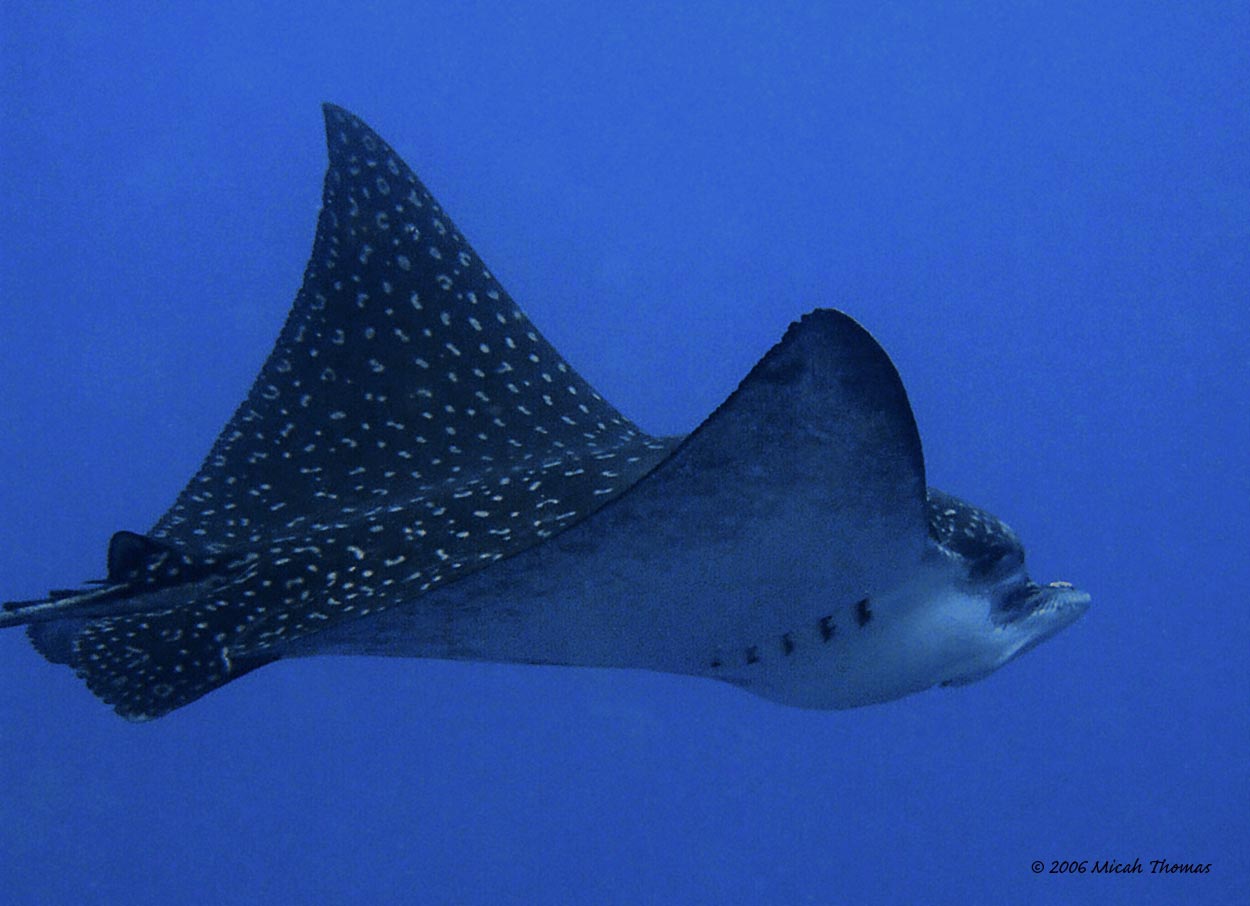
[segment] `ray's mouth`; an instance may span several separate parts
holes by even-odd
[[[1086,612],[1091,602],[1091,595],[1064,581],[1053,581],[1043,585],[1026,580],[1005,593],[995,609],[995,617],[1000,622],[1013,622],[1024,619],[1045,619],[1056,621],[1055,631],[1073,622]]]

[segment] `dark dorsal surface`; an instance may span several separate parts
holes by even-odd
[[[723,679],[775,700],[812,707],[842,707],[880,701],[957,677],[977,677],[1079,616],[1089,598],[1060,582],[1043,588],[1026,579],[1019,539],[994,516],[926,486],[921,444],[904,388],[885,350],[847,314],[818,308],[793,325],[718,410],[685,439],[648,437],[599,396],[536,331],[405,163],[361,119],[326,104],[329,163],[312,253],[290,315],[256,381],[194,477],[147,536],[119,531],[109,547],[106,578],[35,600],[0,604],[0,628],[26,624],[32,642],[49,660],[70,665],[97,695],[131,720],[157,718],[278,657],[334,652],[361,652],[665,670]],[[987,632],[947,631],[975,582],[999,595]],[[865,630],[828,670],[839,626]]]
[[[885,352],[859,324],[839,311],[814,310],[792,325],[725,401],[667,459],[615,502],[551,539],[429,597],[299,640],[282,654],[362,653],[638,668],[711,676],[784,699],[795,674],[771,670],[785,654],[787,666],[824,648],[839,624],[846,630],[878,598],[915,572],[926,550],[924,466],[920,440],[901,380]]]
[[[329,160],[315,242],[299,293],[281,335],[244,403],[222,432],[200,470],[150,534],[213,551],[324,531],[318,527],[386,512],[385,525],[402,521],[455,535],[487,521],[499,531],[495,543],[474,550],[504,552],[517,544],[506,535],[539,536],[585,515],[638,478],[663,455],[666,445],[654,442],[595,392],[544,339],[505,292],[414,173],[382,139],[355,115],[327,103],[325,111]],[[457,512],[433,514],[425,504],[454,487]],[[500,510],[521,514],[499,522]]]
[[[993,515],[960,499],[934,488],[929,488],[927,494],[928,527],[929,537],[942,548],[967,560],[974,574],[986,574],[1001,563],[1008,562],[1018,564],[1023,562],[1024,552],[1020,541],[1012,529]]]
[[[32,627],[32,640],[48,656],[69,660],[92,689],[125,716],[140,720],[166,713],[272,658],[275,644],[414,599],[430,589],[520,551],[585,518],[635,484],[669,453],[676,441],[650,438],[599,396],[543,338],[493,277],[428,191],[393,150],[358,118],[339,107],[325,105],[329,162],[313,251],[291,313],[256,382],[195,476],[150,533],[156,542],[124,535],[113,547],[115,563],[150,564],[181,548],[188,563],[231,563],[231,569],[142,598],[128,585],[103,594],[127,599],[118,614]]]

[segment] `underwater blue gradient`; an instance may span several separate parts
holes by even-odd
[[[127,725],[11,630],[0,635],[0,900],[17,904],[320,903],[609,904],[832,903],[1250,903],[1250,478],[1250,261],[1250,10],[1245,3],[952,3],[133,3],[0,5],[0,598],[29,598],[100,575],[110,532],[146,529],[172,500],[252,381],[297,290],[312,238],[326,159],[319,102],[333,100],[362,116],[411,163],[537,326],[603,395],[651,432],[687,431],[714,408],[794,318],[818,304],[844,308],[881,339],[907,384],[925,445],[930,481],[1005,518],[1025,541],[1034,578],[1071,580],[1095,596],[1080,622],[985,681],[847,713],[793,711],[711,682],[639,673],[361,659],[320,659],[269,666],[154,724]],[[1211,863],[1206,876],[1034,876],[1031,861],[1135,859]]]

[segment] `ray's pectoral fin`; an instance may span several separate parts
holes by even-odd
[[[919,435],[902,381],[883,347],[851,317],[834,309],[817,309],[790,326],[782,340],[759,361],[736,390],[688,439],[674,457],[670,469],[689,483],[698,473],[724,489],[733,478],[744,497],[783,504],[800,500],[828,514],[825,522],[845,531],[842,541],[881,552],[890,547],[906,548],[908,557],[922,546],[927,524],[924,464]]]
[[[876,586],[882,574],[910,567],[923,548],[926,532],[924,463],[919,436],[903,385],[888,355],[863,327],[840,311],[821,309],[808,314],[756,365],[732,395],[686,441],[667,464],[653,475],[654,493],[678,496],[697,509],[678,515],[687,520],[692,514],[756,539],[782,530],[792,563],[833,564],[828,568],[856,589]]]
[[[162,716],[257,668],[277,659],[273,655],[235,654],[225,642],[228,630],[235,629],[214,616],[227,613],[232,622],[237,612],[229,598],[213,597],[185,602],[176,609],[95,620],[85,624],[73,639],[75,671],[93,693],[129,720],[147,720]]]
[[[651,669],[714,676],[790,704],[839,708],[895,697],[952,677],[980,675],[1076,617],[1054,617],[1060,597],[1082,608],[1088,597],[1027,582],[1020,543],[999,522],[940,494],[926,502],[923,455],[905,390],[887,354],[861,326],[840,311],[816,310],[794,324],[717,411],[686,439],[649,437],[600,396],[536,330],[400,156],[355,115],[326,104],[328,166],[312,255],[286,324],[254,384],[197,472],[147,536],[121,531],[110,542],[106,578],[82,588],[0,606],[0,629],[23,624],[45,657],[71,666],[96,694],[132,720],[158,717],[278,657],[345,651]],[[894,650],[897,602],[916,599],[907,583],[933,543],[953,571],[967,567],[1003,599],[972,631],[977,643]],[[950,612],[941,594],[936,621],[901,623],[913,643]],[[909,662],[915,650],[931,656],[927,673]],[[846,682],[849,661],[859,663],[858,687]],[[951,672],[951,647],[959,657],[973,665]],[[859,641],[831,645],[843,627]],[[1008,645],[1000,628],[1020,629]]]
[[[52,592],[46,600],[7,603],[0,618],[6,624],[27,623],[27,634],[35,648],[52,662],[71,665],[93,692],[127,718],[140,721],[160,716],[275,658],[233,654],[225,641],[237,634],[239,619],[247,623],[245,581],[255,575],[256,558],[250,555],[228,558],[188,552],[171,544],[129,531],[115,532],[108,547],[106,579],[93,582],[84,590]]]
[[[664,669],[695,673],[710,665],[755,664],[766,651],[794,655],[805,639],[833,632],[832,614],[849,613],[852,624],[874,594],[893,585],[920,562],[927,536],[924,463],[915,422],[899,376],[881,346],[851,318],[834,310],[816,310],[795,323],[730,396],[666,461],[614,504],[554,540],[560,547],[591,546],[620,574],[628,569],[656,587],[636,596],[655,632],[639,632],[643,649],[623,655]],[[691,643],[674,663],[671,639],[679,635]],[[662,598],[675,606],[651,605],[651,598]],[[655,652],[646,651],[647,638],[655,639]]]

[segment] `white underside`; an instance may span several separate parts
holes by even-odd
[[[989,619],[991,603],[987,596],[968,591],[953,567],[937,552],[904,581],[872,602],[871,619],[861,627],[855,619],[841,621],[837,636],[826,645],[813,640],[788,655],[774,649],[758,663],[735,670],[740,685],[764,697],[791,705],[815,708],[848,708],[888,701],[945,683],[964,683],[983,677],[1011,659],[1026,641],[1015,628],[997,626]]]
[[[867,621],[857,608],[860,592],[828,596],[809,570],[799,569],[778,550],[755,551],[759,560],[730,578],[707,564],[717,560],[713,551],[690,557],[679,550],[642,564],[607,546],[588,549],[554,540],[407,604],[289,644],[283,655],[359,654],[646,669],[720,679],[784,704],[815,708],[847,708],[890,700],[946,682],[967,682],[987,674],[1011,658],[1035,633],[991,623],[989,598],[967,590],[960,565],[930,544],[910,573],[882,582],[869,597]]]

